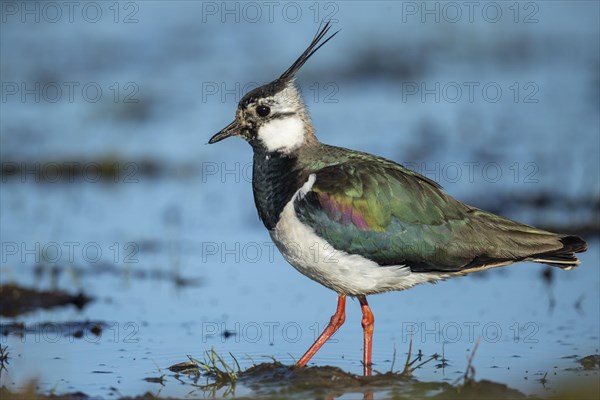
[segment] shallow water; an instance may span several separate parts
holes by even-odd
[[[136,8],[120,2],[119,24],[109,8],[95,25],[77,17],[73,23],[29,20],[10,14],[2,21],[2,77],[5,97],[0,118],[3,174],[0,194],[2,247],[1,282],[77,293],[80,290],[95,300],[81,310],[70,307],[34,311],[2,322],[23,322],[34,329],[43,322],[101,321],[105,323],[100,336],[84,330],[82,338],[74,338],[68,325],[45,325],[38,333],[0,338],[2,346],[9,346],[10,363],[0,383],[16,389],[37,378],[40,393],[81,391],[93,396],[138,395],[148,391],[164,396],[185,396],[194,389],[175,380],[166,368],[213,347],[220,355],[232,352],[243,368],[275,358],[287,365],[300,357],[335,310],[335,294],[300,275],[281,258],[257,218],[250,185],[251,149],[239,139],[204,146],[209,137],[233,118],[236,103],[244,88],[270,80],[291,62],[316,29],[314,10],[302,4],[303,17],[295,24],[276,14],[271,21],[252,23],[240,13],[240,23],[228,15],[210,15],[207,6],[221,3],[173,2],[130,3],[137,6],[136,23],[122,23]],[[388,156],[442,183],[449,194],[480,207],[494,207],[508,218],[583,235],[591,246],[575,271],[553,270],[548,280],[545,267],[527,263],[405,291],[369,297],[375,317],[374,370],[385,372],[402,368],[411,337],[414,351],[444,355],[414,373],[422,381],[453,382],[462,377],[477,337],[481,339],[474,361],[477,378],[503,383],[528,394],[552,395],[564,380],[598,382],[598,370],[580,371],[576,359],[600,352],[598,4],[593,2],[531,2],[537,6],[536,23],[522,23],[536,8],[521,8],[517,24],[508,3],[500,3],[505,17],[495,24],[475,16],[454,23],[426,19],[390,2],[328,3],[319,15],[336,10],[342,32],[309,62],[298,76],[319,136],[325,142]],[[358,302],[349,300],[346,324],[310,363],[336,366],[355,374],[362,373],[362,332]],[[76,90],[72,101],[65,95],[51,102],[50,85],[38,102],[33,94],[8,95],[6,83],[96,83],[104,92],[98,103]],[[471,102],[464,89],[473,82],[503,91],[498,102],[476,90]],[[99,164],[114,166],[108,179],[96,178]],[[166,374],[165,387],[142,379]],[[237,385],[237,396],[255,393],[249,386]],[[74,162],[80,174],[57,168]],[[456,102],[452,90],[458,86],[464,95]],[[518,201],[541,194],[544,201]],[[432,95],[413,91],[434,87]]]

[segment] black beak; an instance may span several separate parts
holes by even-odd
[[[238,123],[237,119],[236,119],[223,129],[219,132],[210,138],[208,144],[213,144],[231,136],[235,136],[240,134],[240,126]]]

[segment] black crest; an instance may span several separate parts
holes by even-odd
[[[240,105],[244,107],[258,99],[272,96],[284,89],[288,83],[292,80],[299,69],[305,64],[308,59],[326,43],[336,35],[340,31],[337,31],[324,40],[323,39],[327,34],[331,28],[331,23],[329,20],[324,26],[320,26],[318,31],[308,47],[306,49],[299,57],[281,76],[272,82],[257,88],[247,93],[240,101]]]
[[[307,48],[299,57],[278,79],[278,81],[283,81],[283,82],[291,80],[295,75],[298,70],[303,66],[308,59],[339,32],[339,30],[334,33],[328,37],[324,41],[323,39],[327,34],[331,27],[331,21],[329,21],[321,28],[320,26],[317,33],[310,44]]]

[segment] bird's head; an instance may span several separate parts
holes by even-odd
[[[270,83],[257,88],[246,94],[239,102],[235,120],[211,138],[209,144],[215,143],[231,136],[240,136],[255,148],[263,148],[269,152],[290,153],[308,142],[316,141],[308,112],[300,93],[294,82],[295,74],[316,51],[334,36],[337,32],[324,39],[331,26],[328,21],[318,32],[308,47],[294,63],[278,78]]]

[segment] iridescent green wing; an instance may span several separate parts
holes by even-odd
[[[348,157],[346,161],[315,170],[316,179],[311,191],[295,200],[295,209],[299,219],[314,229],[317,234],[326,240],[336,249],[352,254],[359,254],[382,265],[409,265],[413,270],[430,271],[458,271],[462,269],[476,267],[488,263],[514,260],[560,247],[556,235],[521,224],[468,206],[443,193],[436,183],[393,162],[362,154],[356,157]]]

